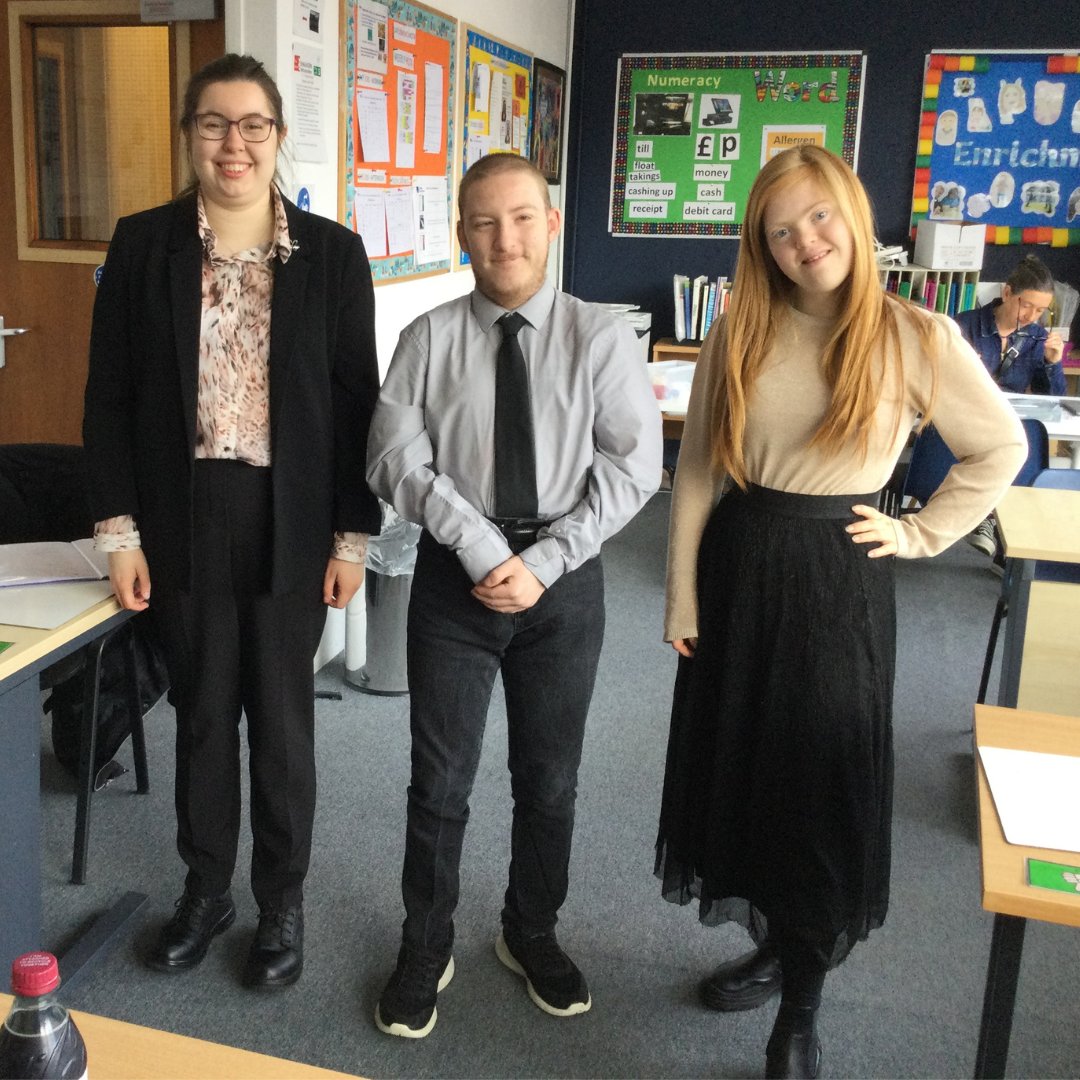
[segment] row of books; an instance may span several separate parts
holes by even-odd
[[[923,280],[907,275],[889,273],[885,282],[886,290],[913,301],[931,310],[951,316],[977,307],[976,284],[973,280],[964,281],[954,278],[950,281],[928,275]]]
[[[673,279],[675,322],[675,336],[677,341],[692,340],[703,340],[717,317],[728,309],[733,282],[723,276],[711,281],[703,274],[691,280],[688,276],[676,274]]]

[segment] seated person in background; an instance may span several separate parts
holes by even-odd
[[[955,318],[965,339],[973,346],[1001,390],[1010,393],[1066,394],[1065,380],[1061,363],[1064,343],[1059,333],[1050,334],[1038,321],[1053,303],[1054,281],[1049,269],[1036,256],[1028,255],[1015,268],[1003,286],[1001,297],[979,308],[964,312]]]
[[[1027,255],[1014,269],[1002,287],[1001,298],[954,317],[963,336],[974,348],[999,387],[1008,393],[1066,394],[1066,385],[1061,362],[1064,344],[1060,333],[1049,333],[1038,321],[1050,307],[1054,296],[1054,280],[1048,268],[1035,255]],[[998,548],[993,518],[988,516],[966,538],[970,545],[992,557]]]

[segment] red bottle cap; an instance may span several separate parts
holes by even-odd
[[[12,991],[15,995],[29,997],[41,996],[56,989],[60,983],[58,964],[56,957],[48,952],[40,951],[25,954],[16,958],[12,965]]]

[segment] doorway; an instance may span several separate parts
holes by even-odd
[[[0,0],[0,33],[8,47],[0,47],[0,207],[9,208],[0,236],[0,318],[5,329],[25,329],[23,335],[2,337],[4,365],[0,369],[0,443],[32,442],[81,443],[83,394],[96,275],[118,217],[168,200],[183,181],[178,174],[177,103],[189,72],[224,52],[224,21],[141,25],[138,0]]]

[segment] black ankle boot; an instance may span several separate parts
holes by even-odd
[[[767,1047],[765,1077],[769,1080],[782,1080],[786,1078],[812,1080],[818,1076],[822,1052],[821,1045],[816,1033],[816,1009],[812,1007],[791,1005],[782,1001],[777,1016]]]
[[[260,914],[257,931],[250,948],[242,980],[245,986],[256,988],[277,988],[291,985],[299,979],[303,969],[303,944],[304,924],[302,906],[295,905],[278,909],[264,908]]]
[[[780,991],[782,978],[779,956],[773,943],[767,939],[756,949],[734,960],[721,965],[700,985],[701,998],[706,1007],[721,1012],[743,1011],[759,1007]]]
[[[235,909],[229,892],[210,898],[196,896],[186,890],[176,904],[176,913],[162,929],[156,942],[144,958],[146,965],[156,970],[171,973],[193,968],[203,960],[214,936],[220,934],[232,924],[235,918]]]

